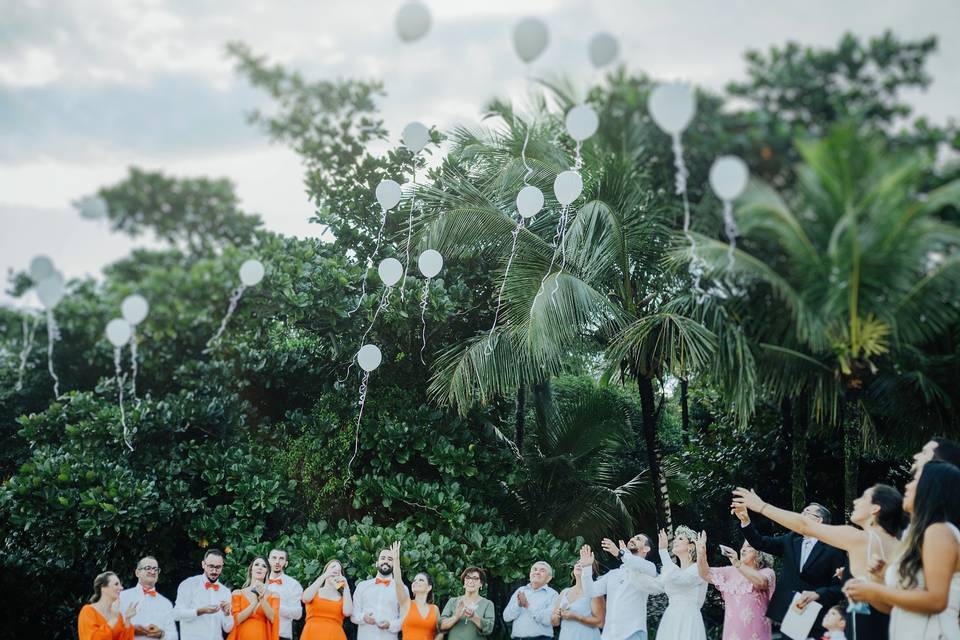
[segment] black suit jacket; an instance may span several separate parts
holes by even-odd
[[[842,600],[842,582],[835,577],[836,569],[843,567],[845,578],[849,572],[846,554],[841,550],[818,541],[814,546],[802,570],[800,568],[801,551],[803,536],[792,532],[775,536],[761,535],[752,522],[741,530],[747,541],[756,549],[780,557],[782,561],[775,589],[767,609],[767,617],[777,622],[782,622],[796,592],[815,591],[820,595],[818,601],[823,607],[810,634],[819,637],[823,632],[821,621],[828,609]]]

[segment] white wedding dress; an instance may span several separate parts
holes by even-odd
[[[960,622],[957,617],[960,612],[960,571],[953,574],[950,584],[947,608],[939,614],[931,615],[917,613],[894,607],[890,614],[889,640],[960,640]],[[888,587],[899,588],[899,562],[886,567],[885,582]],[[922,568],[917,577],[917,588],[922,589],[925,583]],[[960,543],[960,530],[948,523],[950,527]]]
[[[707,583],[701,578],[696,562],[683,570],[676,566],[665,549],[659,551],[663,566],[659,579],[665,592],[668,596],[669,602],[656,633],[656,637],[672,640],[707,640],[705,628],[701,613],[707,590]]]

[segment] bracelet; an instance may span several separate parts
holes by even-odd
[[[760,515],[763,515],[765,508],[769,505],[766,503],[764,503],[759,512]]]

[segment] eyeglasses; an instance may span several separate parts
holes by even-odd
[[[463,580],[478,581],[482,579],[478,576],[466,576]]]
[[[142,567],[139,567],[138,570],[149,572],[153,572],[160,573],[161,569],[157,566],[146,566]]]

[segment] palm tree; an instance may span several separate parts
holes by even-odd
[[[789,203],[766,184],[753,183],[735,211],[742,236],[731,265],[727,258],[728,244],[702,237],[699,253],[715,277],[734,277],[745,290],[744,303],[752,307],[752,333],[759,355],[758,369],[768,389],[781,398],[809,397],[814,418],[823,424],[842,427],[844,446],[844,495],[847,509],[856,495],[860,451],[872,432],[871,403],[878,382],[898,373],[908,354],[941,337],[960,317],[957,301],[960,290],[960,229],[936,216],[942,208],[960,203],[960,179],[923,194],[918,187],[933,161],[924,153],[886,150],[881,137],[857,131],[852,125],[837,127],[823,140],[797,144],[803,162],[798,169],[797,194]]]

